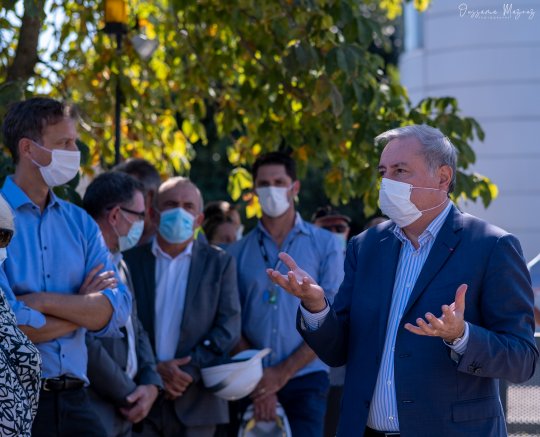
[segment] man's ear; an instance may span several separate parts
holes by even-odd
[[[18,150],[19,158],[25,157],[25,158],[29,159],[33,159],[31,152],[32,141],[30,139],[26,138],[21,138],[19,141],[18,146]]]
[[[453,175],[453,171],[450,166],[446,165],[443,165],[439,167],[438,172],[439,180],[440,180],[439,184],[439,188],[444,190],[448,192],[449,187],[452,181]]]
[[[299,180],[295,180],[297,181],[294,181],[292,187],[292,191],[295,197],[298,195],[301,187],[301,184]]]
[[[115,227],[119,221],[120,211],[120,206],[116,205],[118,206],[113,207],[107,214],[107,221],[110,225]]]
[[[194,229],[201,226],[204,220],[204,215],[205,214],[201,213],[195,217],[194,225]]]

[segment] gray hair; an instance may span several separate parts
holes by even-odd
[[[420,142],[423,147],[422,152],[429,169],[433,172],[443,165],[449,166],[452,170],[452,179],[449,185],[448,193],[450,193],[454,191],[456,180],[457,156],[457,150],[450,140],[438,129],[424,124],[422,125],[410,125],[389,130],[379,135],[375,139],[375,143],[378,144],[382,142],[386,144],[394,139],[415,138]]]
[[[3,196],[0,194],[0,228],[4,229],[8,229],[14,231],[14,218],[12,210],[10,206]]]

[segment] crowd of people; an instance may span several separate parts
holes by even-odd
[[[80,169],[80,153],[77,147],[77,114],[72,106],[47,98],[33,98],[11,106],[2,125],[4,144],[12,156],[16,171],[5,179],[0,198],[0,389],[0,434],[18,436],[238,436],[248,406],[257,423],[275,423],[283,411],[293,437],[342,436],[505,436],[506,430],[496,380],[524,381],[533,375],[538,355],[534,340],[533,293],[519,243],[512,235],[458,210],[448,196],[455,186],[457,150],[435,127],[407,126],[383,133],[375,140],[385,142],[379,168],[381,175],[380,208],[387,217],[377,217],[360,235],[349,239],[351,218],[329,206],[320,207],[307,222],[296,210],[295,201],[302,191],[293,159],[282,151],[259,155],[250,171],[263,214],[254,228],[245,234],[239,211],[225,200],[204,204],[202,192],[188,177],[163,179],[149,162],[133,158],[94,178],[85,190],[81,208],[59,198],[52,189],[70,181]],[[249,396],[230,403],[212,393],[203,383],[200,371],[246,349],[271,349],[263,361],[263,376]]]

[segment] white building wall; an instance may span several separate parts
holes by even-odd
[[[457,98],[462,114],[476,118],[486,132],[485,142],[472,145],[478,158],[473,170],[490,177],[499,189],[499,197],[485,210],[481,203],[461,203],[463,209],[513,233],[520,239],[527,261],[540,252],[540,140],[538,134],[540,126],[540,1],[522,0],[507,3],[495,0],[433,0],[430,9],[421,15],[419,22],[423,43],[419,48],[405,52],[400,59],[401,78],[414,104],[426,96],[452,96]],[[507,19],[510,5],[514,13],[519,10],[530,12],[517,18],[515,14]],[[477,16],[468,15],[474,9],[486,12]],[[406,27],[406,32],[417,31]]]

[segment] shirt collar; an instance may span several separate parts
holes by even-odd
[[[184,257],[191,257],[192,253],[193,245],[193,240],[189,243],[185,250],[178,255],[174,258],[172,257],[161,249],[158,243],[157,238],[154,238],[152,242],[152,251],[153,255],[157,258],[163,258],[171,260],[175,260]]]
[[[23,205],[28,204],[36,206],[23,190],[13,181],[12,176],[8,176],[2,188],[3,195],[12,207],[13,209],[17,209]],[[52,206],[58,204],[58,200],[57,197],[51,189],[49,189],[49,201],[46,207]]]
[[[421,247],[425,242],[436,238],[444,223],[447,216],[454,205],[452,201],[449,201],[447,205],[443,211],[438,215],[435,218],[418,238],[418,241]],[[402,229],[396,225],[393,227],[393,232],[399,240],[403,243],[409,241]]]
[[[304,220],[303,220],[298,212],[296,212],[294,225],[290,232],[299,233],[309,234],[308,226],[306,224]],[[268,231],[267,231],[262,223],[263,222],[259,220],[257,226],[260,232],[261,232],[269,238],[273,239],[272,238]]]
[[[111,252],[110,258],[111,256],[111,261],[116,268],[118,269],[119,266],[123,258],[122,252],[119,251],[115,252]]]

